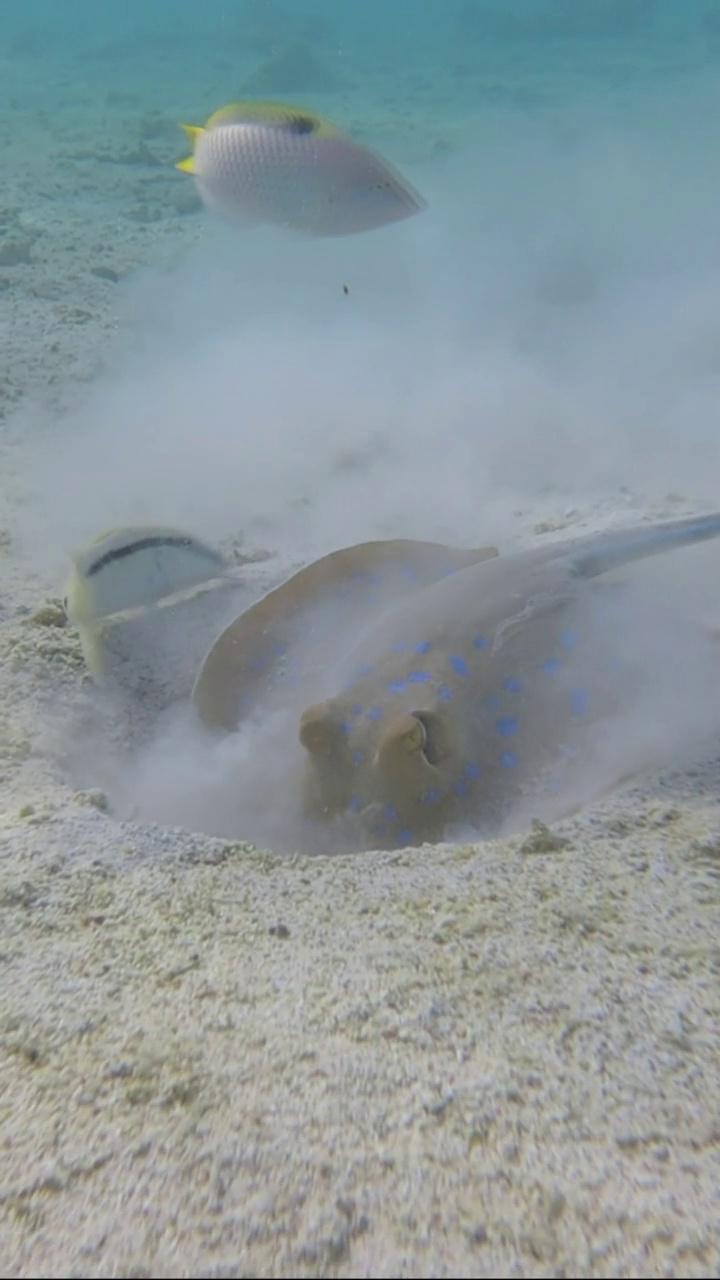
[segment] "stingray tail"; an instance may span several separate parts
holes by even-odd
[[[667,552],[675,549],[720,536],[720,512],[705,516],[665,522],[588,539],[585,544],[581,544],[567,556],[571,573],[581,577],[593,577],[637,560]]]

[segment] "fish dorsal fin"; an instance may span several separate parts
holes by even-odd
[[[193,704],[207,726],[231,730],[256,707],[298,710],[321,697],[334,666],[351,649],[362,629],[409,594],[465,567],[498,556],[496,548],[462,549],[412,540],[388,540],[360,544],[331,553],[301,570],[244,612],[222,632],[202,664],[193,693]]]
[[[262,100],[243,100],[225,105],[210,116],[205,126],[207,130],[233,124],[251,124],[264,125],[294,134],[339,135],[343,132],[329,120],[304,108],[288,104]]]

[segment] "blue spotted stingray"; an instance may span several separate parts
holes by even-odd
[[[451,824],[470,825],[483,831],[497,829],[532,786],[559,787],[572,762],[588,754],[598,722],[618,711],[641,672],[642,652],[619,662],[611,637],[619,601],[613,588],[596,580],[622,565],[720,535],[720,513],[705,517],[649,525],[497,558],[495,550],[462,551],[414,542],[371,543],[337,552],[302,571],[241,615],[219,638],[203,665],[194,690],[194,703],[205,723],[231,730],[248,716],[280,711],[297,727],[297,768],[288,771],[288,785],[300,789],[307,814],[322,821],[346,816],[356,821],[360,845],[394,847],[441,839]]]

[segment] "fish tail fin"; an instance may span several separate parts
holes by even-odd
[[[588,540],[584,547],[580,546],[567,556],[571,573],[581,577],[593,577],[632,562],[720,536],[720,512],[708,515],[658,523],[633,530],[627,530]]]
[[[178,170],[192,174],[195,170],[194,161],[194,154],[198,139],[205,131],[202,127],[185,124],[179,125],[186,135],[191,146],[192,154],[181,161],[177,162],[175,166]]]
[[[103,636],[104,628],[99,625],[87,624],[79,628],[81,647],[88,673],[96,680],[100,680],[104,677],[106,670],[103,647]]]

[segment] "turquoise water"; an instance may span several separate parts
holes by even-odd
[[[212,2],[5,2],[0,47],[0,108],[6,147],[0,220],[1,419],[8,439],[40,452],[29,464],[38,504],[31,528],[59,555],[111,519],[192,519],[201,533],[216,537],[241,524],[252,538],[327,544],[388,530],[418,536],[494,537],[516,528],[517,510],[554,521],[574,505],[624,513],[628,490],[639,509],[660,510],[671,490],[692,502],[714,501],[720,452],[715,429],[720,383],[718,276],[720,10],[712,0],[372,0],[368,3]],[[257,95],[291,101],[328,115],[392,161],[429,201],[426,212],[402,224],[338,242],[307,242],[264,228],[250,232],[222,225],[203,209],[192,181],[173,167],[186,150],[179,121],[198,123],[233,97]]]

